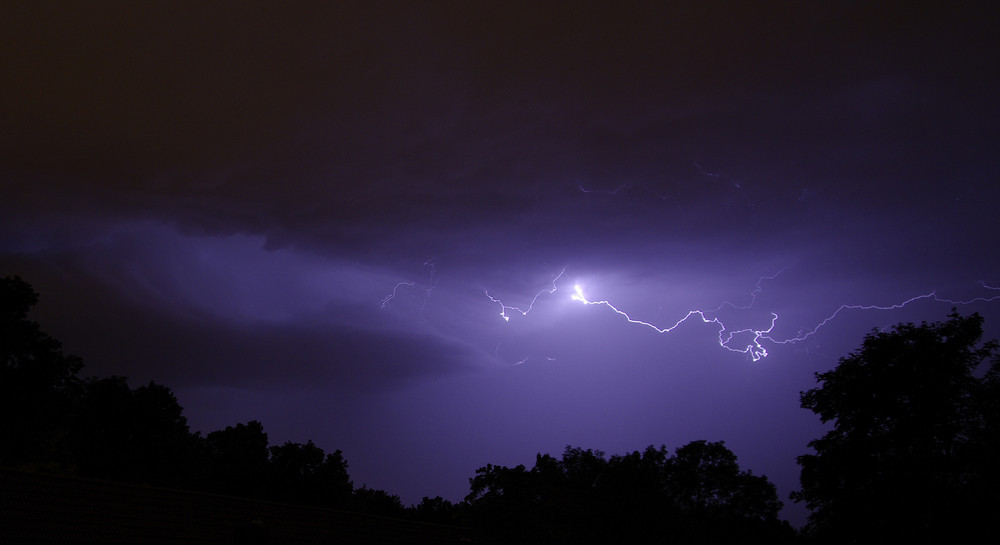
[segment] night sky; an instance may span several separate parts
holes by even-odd
[[[84,375],[127,375],[134,387],[153,380],[173,388],[193,429],[207,432],[256,418],[274,443],[313,440],[326,450],[343,449],[354,484],[387,490],[409,504],[431,495],[460,501],[479,466],[532,464],[537,451],[559,455],[567,444],[617,454],[664,443],[671,450],[695,439],[724,440],[745,467],[776,482],[789,520],[801,524],[805,510],[786,498],[799,485],[796,458],[824,429],[815,415],[799,407],[798,395],[873,330],[906,321],[943,321],[952,308],[984,315],[989,337],[1000,337],[1000,68],[999,18],[992,3],[838,2],[658,2],[591,9],[574,2],[291,3],[209,2],[4,2],[0,15],[0,276],[19,274],[42,294],[33,318],[85,362]]]

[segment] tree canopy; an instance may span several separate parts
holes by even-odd
[[[83,365],[79,358],[63,354],[61,345],[27,317],[40,298],[28,283],[15,276],[0,278],[0,439],[0,466],[47,470],[105,479],[205,490],[225,494],[344,508],[370,503],[376,491],[365,491],[363,499],[355,500],[346,462],[340,450],[328,454],[311,442],[271,446],[260,422],[239,423],[210,433],[205,437],[190,431],[182,408],[170,388],[154,382],[135,388],[130,387],[126,377],[79,378]]]
[[[813,411],[833,428],[822,437],[808,443],[816,452],[798,457],[801,468],[801,490],[793,494],[793,499],[805,502],[812,511],[808,528],[815,536],[840,543],[938,539],[949,541],[974,535],[990,522],[997,506],[997,455],[1000,418],[1000,362],[995,341],[982,343],[982,318],[976,314],[964,317],[953,312],[945,322],[898,325],[890,331],[874,331],[866,336],[860,349],[841,359],[834,370],[816,375],[820,386],[801,393],[801,406]]]
[[[0,427],[3,431],[3,446],[0,450],[0,465],[53,465],[58,463],[58,442],[71,426],[68,418],[73,400],[79,385],[77,374],[82,367],[81,359],[63,354],[61,344],[40,329],[39,324],[28,319],[29,310],[37,304],[39,297],[30,285],[17,276],[0,278]]]
[[[606,458],[602,451],[567,447],[561,458],[539,454],[531,471],[522,465],[512,468],[490,465],[480,468],[470,482],[471,492],[466,499],[477,522],[503,537],[520,543],[595,543],[669,540],[677,543],[748,542],[779,542],[792,537],[791,529],[777,518],[781,505],[774,486],[766,478],[739,469],[735,455],[721,442],[695,441],[680,448],[670,457],[665,447],[648,447],[643,451]]]

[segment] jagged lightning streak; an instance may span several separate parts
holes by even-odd
[[[935,291],[924,294],[918,295],[901,302],[890,305],[841,305],[831,314],[814,327],[796,336],[783,339],[776,339],[769,336],[764,336],[765,339],[776,344],[792,344],[804,341],[815,334],[822,328],[837,317],[840,313],[846,310],[881,310],[885,311],[901,309],[910,304],[922,300],[928,300],[960,306],[981,302],[992,302],[1000,299],[1000,295],[989,297],[978,297],[966,300],[957,300],[939,297]],[[983,282],[979,283],[986,289],[1000,292],[1000,288],[990,286]]]
[[[760,331],[750,328],[731,330],[718,318],[710,318],[705,314],[717,312],[726,306],[736,309],[749,309],[756,302],[757,296],[761,293],[763,281],[776,278],[780,272],[773,275],[760,278],[751,294],[751,302],[745,306],[738,306],[727,301],[722,303],[715,309],[706,311],[698,310],[689,311],[685,316],[669,327],[659,327],[651,323],[633,318],[607,301],[591,301],[586,298],[580,285],[576,284],[570,299],[589,305],[605,306],[624,318],[630,323],[643,325],[661,334],[671,332],[693,316],[698,316],[705,324],[715,324],[719,329],[718,335],[719,345],[730,351],[747,354],[755,361],[767,356],[767,350],[760,342],[774,326],[777,316],[773,312],[769,327]],[[558,289],[558,282],[566,273],[565,267],[551,282],[552,287],[541,290],[534,296],[526,309],[505,304],[501,300],[484,290],[487,297],[501,307],[500,316],[506,321],[511,320],[508,311],[515,311],[526,317],[542,294],[554,294]],[[742,348],[732,346],[735,337],[744,334],[752,335],[752,341]],[[526,358],[516,362],[516,365],[523,364]]]
[[[761,342],[768,341],[777,345],[793,344],[807,340],[845,310],[898,310],[920,300],[929,300],[958,306],[1000,300],[1000,295],[959,300],[940,297],[934,291],[912,297],[901,302],[888,305],[842,305],[813,328],[796,336],[783,339],[775,338],[771,336],[779,315],[772,312],[768,328],[758,330],[751,328],[729,331],[724,323],[719,319],[706,317],[706,311],[692,310],[674,324],[667,327],[660,327],[646,321],[635,319],[606,300],[598,301],[587,300],[580,285],[575,285],[572,299],[588,305],[598,305],[605,306],[624,318],[630,323],[645,326],[661,334],[672,331],[693,316],[697,316],[705,323],[716,324],[719,328],[718,344],[729,351],[748,354],[754,362],[768,356],[768,352]],[[762,289],[761,283],[765,280],[775,278],[778,274],[768,277],[763,277],[758,281],[756,289],[751,293],[752,297],[751,303],[744,307],[738,307],[727,301],[709,313],[713,313],[728,305],[733,308],[748,309],[753,305]],[[734,337],[743,334],[752,334],[752,341],[743,348],[730,346]],[[996,291],[1000,289],[980,282],[985,289]]]
[[[773,280],[783,273],[785,269],[783,269],[778,272],[770,276],[764,276],[758,279],[754,289],[750,293],[751,298],[750,303],[744,306],[738,306],[726,300],[715,309],[708,312],[718,312],[723,308],[727,306],[734,309],[741,310],[748,310],[752,308],[756,302],[758,296],[762,293],[763,289],[762,283],[766,280]]]
[[[554,294],[558,289],[557,282],[565,275],[566,269],[565,266],[559,274],[552,279],[550,288],[543,289],[536,293],[526,309],[505,304],[498,298],[490,294],[488,290],[484,290],[485,295],[493,302],[501,306],[500,316],[508,323],[511,317],[507,314],[508,310],[519,312],[523,316],[527,316],[529,312],[533,309],[535,302],[544,294]],[[523,364],[532,356],[527,356],[513,362],[513,366],[518,366]],[[494,353],[500,358],[500,347],[502,343],[498,343]],[[549,361],[555,361],[555,357],[545,357]]]
[[[383,310],[388,310],[391,306],[391,302],[396,298],[398,294],[398,290],[403,286],[413,287],[416,283],[409,281],[401,281],[396,284],[391,292],[382,299],[380,308]]]
[[[912,297],[901,302],[888,305],[842,305],[814,327],[793,337],[778,338],[771,336],[779,316],[772,311],[766,329],[743,328],[731,330],[718,316],[712,316],[727,306],[734,309],[747,310],[753,307],[762,291],[764,280],[774,280],[782,271],[773,275],[761,277],[750,294],[750,304],[739,306],[727,301],[710,310],[691,310],[670,326],[658,326],[650,322],[634,318],[607,300],[591,301],[584,293],[581,285],[575,284],[570,299],[586,305],[603,306],[622,317],[629,323],[644,326],[660,334],[668,333],[695,316],[706,324],[712,324],[718,328],[718,345],[729,351],[748,355],[755,362],[769,355],[764,343],[769,342],[777,345],[794,344],[807,340],[843,312],[847,310],[898,310],[918,301],[927,300],[959,306],[1000,300],[1000,295],[959,300],[940,297],[934,291]],[[526,309],[508,305],[486,292],[488,298],[501,306],[501,317],[509,322],[508,310],[514,310],[526,316],[541,295],[555,293],[558,289],[557,281],[565,275],[565,268],[552,281],[552,287],[539,291]],[[743,346],[737,346],[735,339],[739,336],[749,336],[750,340]],[[1000,289],[980,282],[983,288],[993,291],[1000,291]],[[521,365],[527,358],[516,362]]]
[[[526,316],[532,309],[538,298],[544,294],[553,294],[558,290],[557,283],[565,274],[566,269],[564,268],[551,282],[552,287],[541,290],[537,293],[531,301],[526,309],[522,310],[521,308],[505,304],[499,299],[490,294],[488,290],[484,290],[485,295],[492,301],[501,307],[500,315],[504,320],[509,322],[510,317],[507,313],[508,310],[519,312],[522,316]]]
[[[697,310],[692,310],[672,325],[665,327],[660,327],[646,321],[635,319],[606,300],[598,301],[591,301],[586,298],[580,285],[575,285],[572,299],[587,305],[596,305],[605,306],[631,323],[645,326],[661,334],[671,332],[693,316],[699,317],[703,323],[716,325],[719,329],[718,342],[721,347],[733,352],[748,354],[754,362],[768,355],[767,349],[761,344],[761,340],[772,330],[778,317],[776,313],[771,313],[771,319],[769,327],[763,330],[755,330],[750,328],[728,331],[726,326],[720,319],[707,317],[705,311]],[[735,336],[746,333],[752,335],[752,341],[743,348],[729,346]]]
[[[422,314],[425,309],[432,292],[437,286],[437,273],[435,265],[435,259],[433,258],[423,262],[423,267],[430,270],[430,283],[424,290],[423,302],[420,313]],[[382,299],[380,307],[383,310],[388,310],[392,307],[392,303],[399,295],[399,290],[403,287],[415,288],[416,283],[411,281],[400,281],[394,286],[393,290]]]

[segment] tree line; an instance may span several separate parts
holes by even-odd
[[[485,465],[470,478],[470,493],[460,502],[428,497],[406,508],[395,494],[352,484],[342,451],[328,453],[312,442],[271,445],[260,421],[242,422],[204,435],[191,431],[171,389],[154,382],[132,389],[123,377],[81,378],[82,360],[63,353],[61,345],[27,317],[39,294],[17,276],[0,280],[0,465],[356,511],[447,524],[475,526],[503,541],[526,543],[596,543],[637,541],[782,543],[801,540],[843,543],[969,538],[984,530],[999,506],[996,456],[1000,451],[1000,363],[995,342],[982,343],[982,317],[951,314],[946,322],[901,325],[867,335],[860,349],[841,359],[833,370],[816,375],[819,386],[801,393],[802,404],[832,426],[829,432],[808,444],[814,453],[797,457],[802,470],[801,487],[791,498],[811,508],[808,526],[797,532],[778,517],[782,504],[771,481],[739,467],[736,456],[721,442],[693,441],[671,453],[663,446],[607,457],[604,452],[568,446],[559,458],[539,453],[532,468]]]
[[[0,447],[0,466],[25,468],[112,480],[202,491],[245,497],[363,511],[397,516],[405,512],[398,496],[365,487],[355,488],[348,474],[347,463],[340,449],[329,454],[309,440],[305,443],[288,442],[272,446],[260,422],[239,423],[204,435],[190,430],[181,406],[169,388],[154,382],[131,389],[125,377],[81,378],[82,362],[78,357],[64,354],[60,343],[41,330],[39,324],[28,319],[28,313],[38,300],[38,294],[19,277],[0,278],[0,425],[3,430]]]

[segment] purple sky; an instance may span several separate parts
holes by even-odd
[[[462,499],[477,466],[531,464],[537,451],[559,454],[566,444],[621,453],[663,443],[671,450],[694,439],[725,440],[743,465],[774,480],[783,498],[798,485],[797,457],[823,429],[814,415],[798,407],[798,392],[814,386],[813,373],[830,369],[874,327],[944,318],[954,304],[928,297],[894,310],[845,309],[804,341],[782,342],[810,332],[844,305],[893,305],[930,292],[985,316],[990,337],[1000,332],[1000,236],[995,219],[1000,202],[1000,46],[991,2],[920,10],[912,2],[888,3],[664,3],[597,9],[555,3],[292,3],[70,3],[15,2],[0,9],[0,275],[20,274],[43,295],[34,316],[96,375],[125,374],[134,386],[152,379],[173,387],[193,428],[206,432],[249,419],[261,420],[273,443],[311,439],[326,450],[343,449],[355,484],[390,490],[411,504],[425,495]],[[719,326],[696,315],[667,334],[626,320],[609,307],[573,300],[574,284],[592,301],[605,300],[633,318],[665,329],[696,309],[740,333],[726,346],[742,351],[779,316],[759,342],[769,355],[758,360],[719,345]],[[789,504],[784,515],[800,524],[804,508]]]

